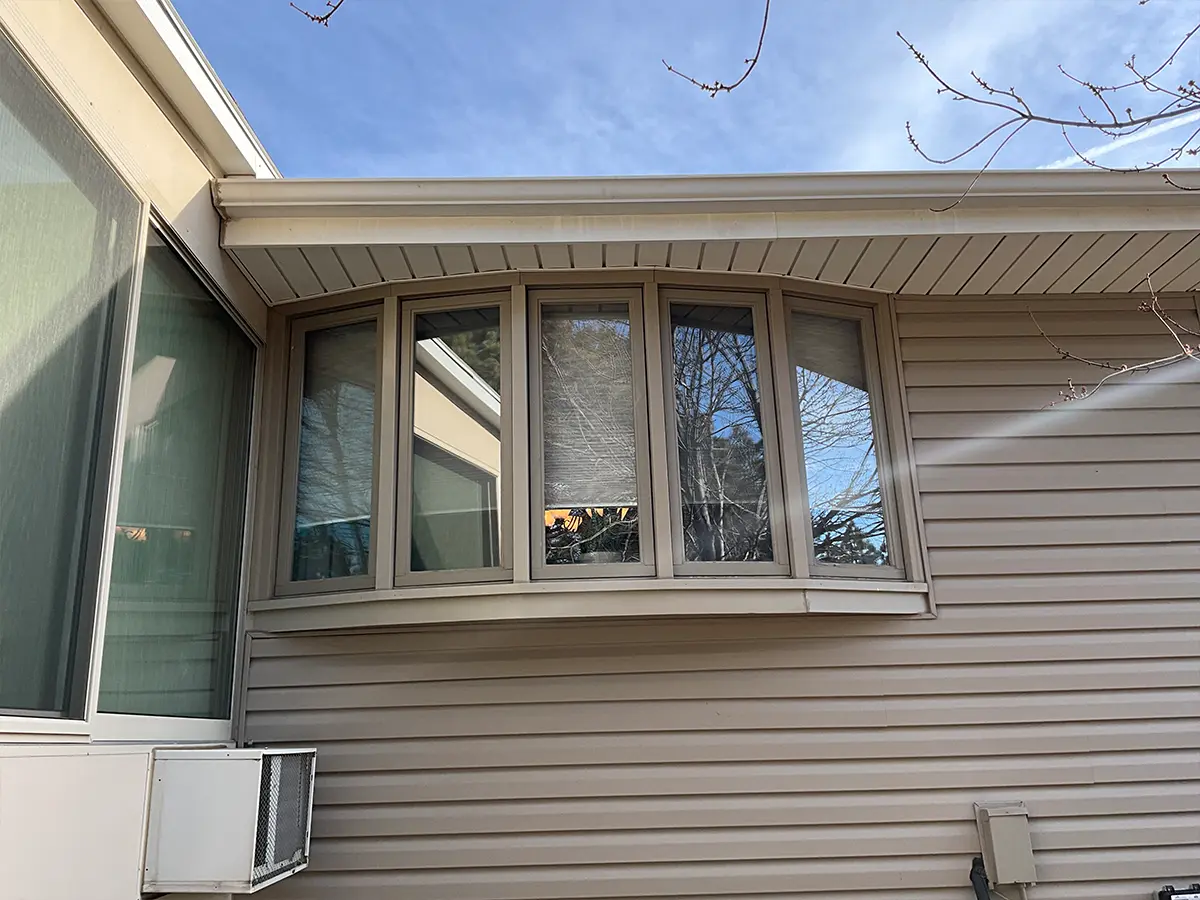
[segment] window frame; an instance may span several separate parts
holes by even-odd
[[[318,594],[373,589],[376,584],[380,549],[388,544],[381,542],[378,527],[380,512],[382,457],[380,441],[383,385],[387,372],[384,362],[387,355],[384,307],[382,303],[297,318],[289,323],[289,347],[287,367],[286,414],[284,427],[282,479],[283,487],[280,509],[275,580],[275,593],[280,596]],[[303,398],[304,366],[308,333],[374,320],[376,327],[376,368],[377,382],[375,394],[373,440],[373,479],[368,570],[366,574],[299,581],[292,579],[296,511],[298,503],[300,432]]]
[[[794,539],[787,524],[776,398],[766,292],[660,286],[658,291],[661,340],[660,352],[665,394],[667,457],[671,512],[672,550],[671,561],[676,577],[766,576],[803,577],[804,573],[793,572],[790,558]],[[670,313],[671,303],[751,308],[759,395],[762,408],[761,428],[764,447],[764,466],[768,492],[768,514],[772,531],[772,561],[687,561],[684,541],[676,404],[674,393],[674,344]]]
[[[268,370],[264,333],[258,333],[247,318],[247,310],[261,303],[251,292],[240,304],[233,299],[240,283],[210,270],[155,204],[141,177],[92,126],[96,124],[47,77],[9,24],[0,20],[0,41],[7,41],[44,94],[33,101],[23,97],[20,102],[52,105],[77,132],[89,155],[83,162],[59,145],[46,148],[66,173],[79,166],[107,168],[136,202],[130,270],[114,283],[115,300],[108,325],[105,367],[98,393],[101,398],[94,427],[97,445],[91,460],[91,482],[87,495],[79,500],[89,508],[83,529],[82,560],[76,579],[78,602],[67,707],[62,713],[0,710],[0,741],[76,744],[104,741],[227,743],[233,739],[234,723],[241,713],[245,669],[246,627],[253,541],[256,537],[259,452],[262,435]],[[99,713],[98,706],[115,532],[133,356],[145,260],[151,230],[176,253],[253,344],[254,360],[248,454],[237,591],[229,716],[219,719]],[[271,563],[263,567],[270,579]]]
[[[893,456],[884,410],[885,402],[873,308],[842,302],[835,302],[786,291],[783,295],[783,330],[788,380],[780,392],[785,394],[791,409],[803,491],[804,507],[796,512],[803,519],[801,535],[804,541],[808,570],[811,577],[892,580],[904,580],[907,571],[894,488]],[[803,432],[793,386],[797,364],[793,352],[793,312],[808,313],[820,316],[855,321],[858,325],[865,377],[870,406],[875,456],[883,510],[885,534],[890,560],[889,565],[877,566],[818,562],[816,558],[807,485]]]
[[[511,291],[492,291],[413,299],[400,304],[398,339],[390,357],[398,367],[398,393],[392,406],[397,409],[394,439],[383,443],[390,446],[390,461],[384,460],[394,479],[387,489],[394,500],[392,555],[394,570],[392,584],[396,587],[469,583],[476,584],[513,581],[514,530],[521,525],[510,513],[513,509],[513,398],[516,393],[513,382]],[[413,496],[411,489],[413,466],[416,368],[415,323],[417,315],[436,312],[497,307],[499,312],[501,356],[500,476],[499,483],[500,566],[495,567],[415,572],[411,570],[412,511]]]
[[[70,134],[68,140],[43,143],[34,127],[25,126],[38,145],[61,168],[77,191],[92,200],[98,187],[85,176],[104,170],[115,184],[128,191],[135,207],[131,222],[133,248],[128,272],[114,272],[111,304],[99,344],[103,358],[92,410],[85,490],[79,499],[83,519],[74,548],[73,573],[66,615],[74,620],[65,665],[64,705],[62,710],[32,710],[0,708],[0,735],[8,732],[71,736],[86,735],[94,712],[107,599],[110,516],[115,523],[115,504],[124,424],[125,370],[132,359],[132,343],[152,206],[114,159],[104,151],[57,90],[48,81],[17,38],[0,21],[0,41],[8,45],[36,88],[26,93],[18,84],[6,99],[6,105],[24,126],[28,116],[36,117],[48,111],[57,121],[46,123],[47,131]],[[92,237],[95,245],[106,247],[113,234],[98,227]],[[86,147],[86,155],[69,152]]]
[[[531,557],[531,572],[534,581],[653,577],[657,571],[650,462],[650,428],[647,416],[646,348],[642,290],[636,287],[616,287],[609,289],[596,287],[572,289],[533,289],[527,294],[528,326],[527,359],[530,433],[529,442]],[[639,563],[583,563],[551,566],[545,562],[545,479],[543,454],[544,434],[542,418],[541,313],[544,308],[582,303],[628,303],[634,404],[633,414],[638,513]]]
[[[241,701],[239,697],[244,681],[244,662],[251,548],[254,528],[255,476],[264,407],[266,362],[263,341],[249,326],[235,306],[158,209],[148,206],[140,238],[132,310],[125,339],[121,371],[121,383],[114,434],[114,451],[109,473],[110,488],[104,516],[104,532],[110,538],[102,547],[101,571],[102,579],[96,606],[97,623],[94,633],[94,647],[89,668],[90,676],[85,727],[92,741],[137,741],[222,742],[230,740]],[[229,715],[223,719],[99,712],[99,697],[113,552],[111,537],[116,528],[124,441],[116,439],[124,433],[128,410],[144,265],[151,232],[156,234],[199,281],[252,345],[254,360],[247,454],[247,470],[240,547],[230,691]]]
[[[408,472],[395,444],[400,432],[400,322],[406,308],[441,308],[461,299],[467,307],[483,305],[482,294],[508,299],[508,371],[512,498],[505,520],[510,526],[512,575],[484,580],[457,573],[448,579],[403,581],[393,575],[401,545],[393,532],[388,559],[376,551],[377,576],[373,588],[326,588],[326,600],[284,596],[264,584],[249,603],[251,612],[282,630],[392,624],[399,626],[476,621],[570,617],[800,613],[841,613],[875,615],[936,615],[928,568],[895,329],[893,298],[873,292],[817,284],[785,276],[638,268],[607,272],[512,271],[387,284],[290,304],[276,310],[273,328],[286,336],[296,320],[334,311],[363,315],[366,306],[382,304],[387,333],[396,335],[393,352],[381,361],[385,372],[394,367],[392,398],[382,411],[378,516],[392,503],[411,502],[401,495]],[[565,302],[613,300],[626,292],[641,295],[641,323],[630,321],[635,353],[640,331],[646,404],[646,438],[639,445],[649,454],[649,498],[640,529],[656,543],[654,556],[637,575],[583,572],[578,564],[558,579],[539,570],[545,521],[534,489],[542,482],[540,453],[532,417],[539,414],[540,299],[560,294]],[[764,446],[771,496],[774,561],[758,563],[706,562],[675,564],[675,530],[682,521],[675,456],[673,347],[669,302],[695,303],[703,299],[718,305],[745,305],[753,309]],[[867,321],[871,331],[863,340],[880,470],[892,493],[888,537],[906,568],[897,573],[810,567],[810,515],[800,442],[796,404],[792,397],[788,332],[789,306],[812,301],[812,311]],[[291,401],[291,388],[273,412],[278,430]],[[283,392],[286,360],[275,359],[275,391]],[[259,485],[264,494],[285,489],[274,474]],[[385,536],[389,523],[377,520],[374,531]],[[386,374],[379,393],[386,398],[389,387]],[[630,592],[614,604],[612,591]],[[397,525],[402,514],[398,509],[388,517]]]

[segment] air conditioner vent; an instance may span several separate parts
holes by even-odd
[[[308,753],[274,753],[263,758],[255,839],[254,867],[251,882],[254,887],[272,879],[281,872],[294,870],[307,865],[313,755]]]
[[[156,749],[143,887],[145,892],[252,893],[305,868],[308,863],[315,756],[314,749],[249,748],[245,749]]]

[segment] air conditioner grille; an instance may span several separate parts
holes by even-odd
[[[313,758],[309,753],[268,754],[263,758],[260,788],[252,885],[257,885],[307,863],[306,836],[308,831],[309,803]]]

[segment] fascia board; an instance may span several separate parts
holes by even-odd
[[[256,179],[278,179],[280,174],[261,143],[168,0],[95,0],[97,5],[223,171],[219,174],[230,176],[251,176]]]

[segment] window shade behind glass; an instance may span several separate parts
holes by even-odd
[[[376,386],[377,380],[376,320],[306,332],[292,580],[301,581],[370,574],[371,520],[374,483]]]
[[[181,717],[226,718],[230,712],[254,366],[254,346],[172,249],[154,237],[147,250],[133,359],[98,708],[103,712]]]
[[[0,710],[78,713],[72,689],[76,659],[86,669],[87,639],[80,634],[95,598],[94,585],[83,585],[83,570],[100,552],[88,532],[100,511],[90,507],[98,467],[111,449],[98,446],[98,424],[116,398],[103,396],[110,371],[109,352],[118,300],[127,296],[140,214],[138,202],[0,33]]]
[[[596,563],[635,562],[640,558],[637,527],[637,461],[630,321],[628,303],[544,305],[541,312],[541,374],[544,495],[547,563]]]

